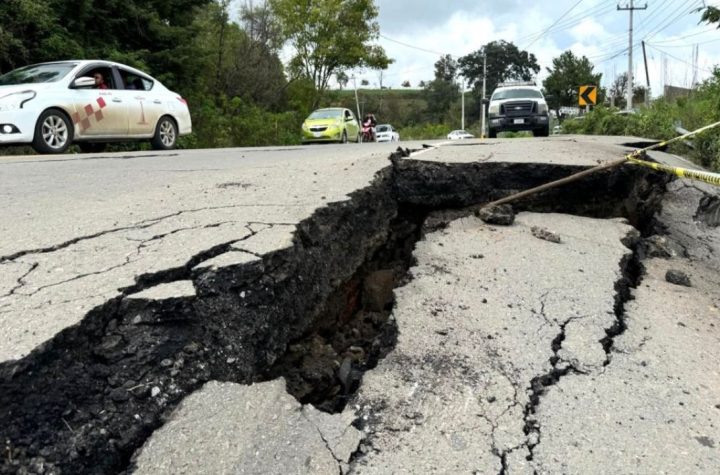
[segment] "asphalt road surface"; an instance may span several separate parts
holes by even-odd
[[[516,205],[512,225],[488,224],[475,215],[476,205],[620,157],[642,142],[641,138],[559,137],[540,139],[494,140],[442,144],[400,143],[412,152],[390,156],[398,144],[379,144],[0,158],[0,436],[5,448],[0,473],[385,473],[717,473],[720,462],[720,206],[718,189],[629,166]],[[274,371],[283,360],[300,370],[305,386],[323,387],[323,402],[298,395],[295,371]],[[686,164],[680,157],[655,152],[651,158],[675,165]],[[309,347],[300,358],[286,358]]]

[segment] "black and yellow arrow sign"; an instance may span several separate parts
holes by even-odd
[[[597,86],[586,85],[579,88],[579,105],[582,106],[596,105],[597,101]]]

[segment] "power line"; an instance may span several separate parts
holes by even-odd
[[[713,43],[720,41],[720,38],[716,38],[714,39],[700,42],[681,44],[683,45],[667,45],[656,43],[647,43],[646,41],[646,44],[650,45],[650,44],[662,46],[664,48],[686,48],[698,45],[701,45]]]
[[[654,43],[658,44],[661,44],[670,43],[689,38],[701,35],[712,31],[716,32],[718,28],[714,27],[709,28],[709,29],[694,33],[675,38],[664,40],[660,40]]]
[[[675,23],[679,19],[683,16],[691,12],[693,8],[699,5],[696,1],[691,0],[683,3],[680,7],[676,9],[666,17],[666,21],[669,17],[671,19],[665,23],[659,28],[653,31],[645,36],[645,40],[648,40],[659,33]],[[675,15],[678,11],[679,13]]]
[[[671,0],[664,0],[660,3],[652,6],[652,11],[647,17],[638,17],[638,26],[635,37],[644,37],[653,32],[659,32],[668,26],[668,19],[670,25],[678,18],[685,14],[682,12],[671,21],[672,16],[682,9],[684,5],[680,6],[668,14],[667,10],[673,6]],[[627,34],[621,34],[610,38],[605,42],[604,47],[608,49],[612,49],[623,44],[627,41]],[[667,9],[663,8],[670,2]]]
[[[588,18],[598,18],[614,10],[611,5],[600,3],[591,8],[578,13],[567,18],[563,21],[543,30],[539,30],[535,32],[518,38],[518,42],[534,39],[541,36],[546,33],[552,32],[554,33],[568,29],[581,23]]]
[[[526,50],[536,42],[544,36],[556,25],[565,17],[573,11],[576,7],[580,5],[584,0],[580,0],[571,7],[571,8],[564,13],[552,24],[542,33],[527,45],[522,50]]]
[[[698,69],[708,73],[713,74],[714,72],[715,71],[709,69],[698,66],[696,66],[680,58],[671,54],[664,50],[650,44],[646,43],[649,46],[653,49],[670,57],[676,60],[689,66],[694,66]]]
[[[614,35],[609,38],[603,42],[603,48],[607,50],[612,50],[627,44],[627,33],[622,33],[620,34]],[[645,22],[642,26],[638,28],[638,32],[646,27],[646,26],[658,13],[662,13],[661,8],[670,0],[663,0],[663,2],[657,6],[657,10],[653,10],[644,20]],[[616,11],[616,8],[612,7],[611,11]],[[639,34],[636,36],[640,36]]]
[[[459,56],[453,55],[448,53],[444,53],[424,48],[413,45],[390,38],[382,34],[379,34],[379,37],[391,42],[413,49],[420,51],[438,56],[444,56],[448,55],[454,58],[459,58]]]

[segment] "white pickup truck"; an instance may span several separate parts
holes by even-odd
[[[498,133],[506,131],[532,131],[534,136],[540,136],[545,137],[549,136],[550,131],[549,127],[550,123],[547,104],[540,88],[531,82],[521,82],[519,83],[501,83],[495,90],[490,98],[488,112],[488,134],[490,138],[496,138]]]

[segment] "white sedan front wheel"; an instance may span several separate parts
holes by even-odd
[[[35,132],[32,146],[37,153],[64,153],[71,144],[74,131],[71,122],[65,113],[57,109],[49,109],[41,114],[36,124]]]

